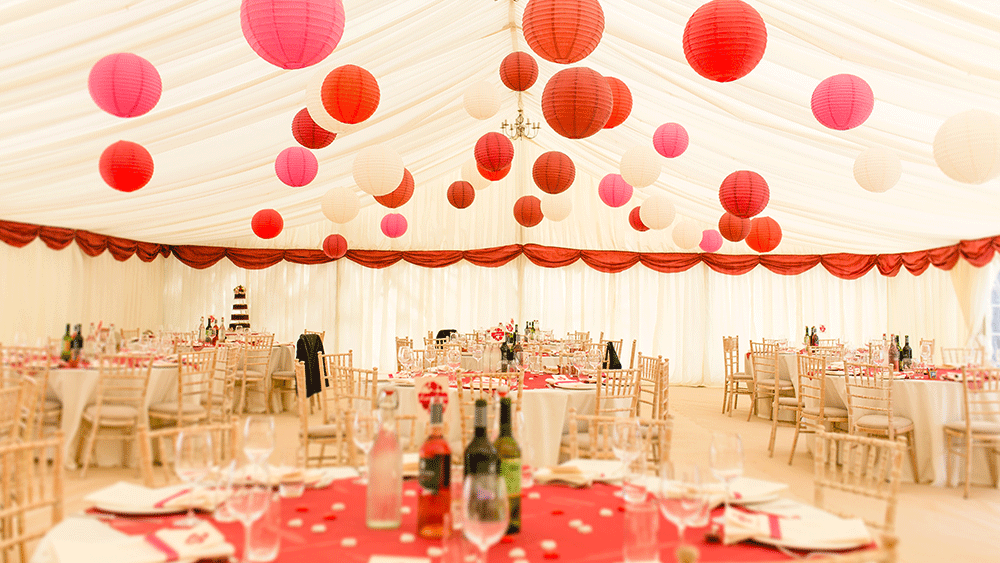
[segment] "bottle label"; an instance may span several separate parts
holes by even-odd
[[[516,497],[520,496],[521,488],[521,458],[501,458],[500,469],[506,485],[508,497]]]
[[[437,493],[442,490],[448,490],[450,487],[450,455],[437,455],[430,458],[421,458],[419,462],[419,474],[418,478],[420,486],[427,492],[433,494]]]

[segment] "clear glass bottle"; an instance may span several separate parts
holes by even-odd
[[[366,526],[371,529],[397,529],[401,524],[402,486],[403,482],[402,453],[396,431],[395,411],[398,405],[398,395],[393,387],[388,387],[380,393],[378,404],[380,411],[380,420],[379,429],[368,455],[369,476],[366,492]]]

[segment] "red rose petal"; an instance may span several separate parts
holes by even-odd
[[[336,520],[337,519],[337,515],[332,513],[324,516],[324,519],[330,521]]]
[[[556,552],[545,552],[544,555],[543,555],[545,559],[558,559],[559,557],[558,553]]]
[[[556,509],[551,511],[552,515],[560,515],[564,514],[564,511],[560,509]],[[622,510],[624,510],[624,507],[621,507]]]
[[[309,507],[304,505],[299,505],[301,506],[297,506],[295,510],[298,512],[307,512],[309,511]]]
[[[624,505],[621,505],[617,507],[617,508],[619,512],[625,512],[626,509]]]
[[[501,538],[500,543],[505,543],[505,544],[509,543],[513,543],[514,539],[510,536],[505,536]]]

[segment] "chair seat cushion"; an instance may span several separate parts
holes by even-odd
[[[791,380],[778,379],[778,385],[779,389],[792,389],[793,387]],[[763,386],[770,387],[774,386],[774,378],[767,378],[765,379],[758,379],[756,384]]]
[[[150,405],[149,410],[151,414],[171,414],[176,416],[178,409],[178,405],[177,401],[169,401]],[[182,403],[182,416],[202,415],[206,414],[205,408],[198,404]]]
[[[995,434],[1000,435],[1000,423],[988,421],[981,421],[975,420],[970,423],[971,430],[973,434]],[[944,425],[946,429],[952,430],[964,433],[966,428],[966,424],[964,420],[955,421],[949,422]]]
[[[832,406],[825,406],[823,413],[826,418],[848,418],[848,411],[844,408]],[[803,410],[804,414],[814,416],[814,417],[819,415],[819,409],[814,407],[815,408],[806,408]]]
[[[860,428],[884,429],[888,429],[889,425],[887,415],[868,414],[860,417],[854,422]],[[913,427],[913,422],[909,419],[904,417],[893,416],[893,426],[898,431],[904,428]]]
[[[308,436],[311,438],[332,438],[343,435],[343,429],[341,425],[333,424],[326,424],[322,425],[310,426],[308,430]]]
[[[238,375],[242,377],[245,372],[246,379],[252,379],[261,380],[265,378],[266,374],[262,371],[249,369],[244,372],[240,371]]]
[[[44,408],[45,411],[50,411],[61,410],[62,406],[61,402],[55,399],[45,399]]]
[[[778,401],[779,405],[791,407],[798,407],[798,398],[791,396],[779,396]]]
[[[272,379],[273,378],[295,379],[295,374],[294,370],[275,370],[271,375]]]
[[[115,425],[122,426],[134,424],[138,419],[140,413],[138,409],[129,405],[123,405],[110,403],[106,403],[101,405],[100,414],[100,421],[101,425]],[[97,406],[93,404],[86,407],[83,414],[83,418],[92,422],[97,414]]]
[[[740,373],[735,373],[732,375],[732,379],[737,380],[752,380],[753,376],[742,372]]]

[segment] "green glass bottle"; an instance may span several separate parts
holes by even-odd
[[[511,408],[512,403],[510,397],[502,397],[500,404],[500,431],[494,445],[500,459],[500,474],[504,479],[507,490],[509,509],[509,522],[507,530],[507,535],[518,533],[521,527],[521,479],[522,471],[521,450],[512,433]]]

